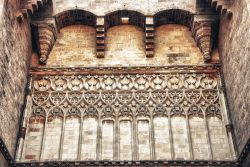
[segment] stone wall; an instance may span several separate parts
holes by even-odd
[[[92,12],[93,13],[97,15],[103,15],[114,11],[121,10],[132,10],[140,12],[146,15],[148,15],[156,13],[159,11],[169,9],[180,9],[192,12],[194,13],[195,11],[195,0],[177,0],[179,1],[173,0],[120,0],[101,0],[103,1],[97,0],[80,0],[76,1],[68,0],[55,0],[53,1],[54,9],[54,14],[57,14],[64,11],[71,9],[81,9]]]
[[[219,37],[219,43],[220,53],[223,64],[223,69],[228,100],[229,108],[231,112],[231,116],[234,127],[236,139],[236,143],[240,154],[250,136],[250,84],[250,73],[249,69],[250,57],[250,9],[246,7],[249,6],[250,2],[245,0],[237,0],[233,6],[232,4],[233,17],[229,19],[222,16],[221,21]]]
[[[79,75],[77,71],[72,71],[75,75],[42,75],[34,76],[32,86],[32,102],[29,107],[33,109],[27,111],[25,120],[30,120],[27,125],[26,136],[23,149],[21,162],[60,160],[157,160],[161,159],[178,160],[234,160],[234,154],[229,145],[230,137],[226,131],[227,118],[219,95],[218,74],[196,73],[181,73],[168,71],[154,70],[152,74],[130,74],[127,70],[125,76],[121,74],[125,72],[118,67],[119,74],[101,74],[96,68],[94,74]]]
[[[0,151],[0,167],[8,167],[8,164],[4,157],[2,153]]]
[[[153,58],[147,58],[145,52],[145,44],[144,40],[145,36],[145,32],[139,27],[131,25],[125,25],[115,26],[108,29],[106,35],[105,54],[104,58],[96,58],[96,45],[95,30],[93,27],[82,25],[74,25],[65,27],[61,29],[56,42],[51,52],[47,61],[47,67],[58,67],[105,66],[140,66],[144,65],[151,66],[161,65],[159,66],[181,64],[191,65],[204,64],[202,53],[193,39],[192,34],[188,27],[175,24],[168,24],[157,27],[155,31],[155,54]],[[215,49],[212,54],[212,63],[218,63],[218,53]],[[38,56],[34,54],[33,57],[32,66],[38,66]]]
[[[19,0],[12,0],[5,3],[4,9],[2,14],[1,22],[0,35],[0,121],[0,136],[5,142],[10,153],[14,157],[15,148],[16,148],[17,135],[19,128],[19,120],[24,101],[25,90],[27,69],[28,65],[28,59],[30,55],[31,51],[31,45],[30,30],[29,25],[26,21],[20,25],[15,18],[15,12],[19,6]]]

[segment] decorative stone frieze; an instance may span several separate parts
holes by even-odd
[[[39,22],[34,22],[32,26],[34,30],[34,34],[36,42],[39,55],[39,63],[42,64],[46,64],[46,62],[51,51],[55,43],[57,36],[57,32],[54,24],[53,23]]]
[[[175,159],[179,157],[185,160],[193,160],[191,153],[197,150],[191,146],[187,139],[191,137],[194,142],[199,142],[194,136],[199,135],[204,135],[203,145],[206,145],[205,153],[200,156],[206,157],[210,152],[208,148],[221,149],[216,146],[219,142],[213,137],[218,135],[226,144],[223,145],[223,152],[219,153],[213,152],[214,156],[219,158],[215,160],[230,160],[230,156],[229,146],[227,142],[226,130],[223,121],[223,111],[221,108],[218,85],[219,79],[217,72],[204,73],[188,72],[175,72],[167,71],[151,74],[145,72],[141,74],[138,70],[130,75],[127,70],[126,73],[115,74],[113,69],[113,74],[98,74],[97,69],[94,74],[90,74],[58,75],[33,75],[32,90],[32,109],[29,114],[27,133],[23,148],[21,161],[46,160],[67,160],[66,156],[72,160],[86,160],[90,159],[95,160],[123,160],[123,158],[130,160],[155,160],[166,156],[170,159]],[[162,136],[163,131],[162,126],[172,131],[172,134],[165,134]],[[183,141],[186,145],[181,152],[177,150]],[[79,140],[78,135],[83,136],[82,145],[78,143]],[[72,126],[76,127],[73,133],[68,133]],[[69,147],[69,141],[74,142],[74,147]],[[204,126],[205,120],[208,120],[208,129]],[[190,131],[186,125],[188,120],[190,123]],[[201,132],[195,132],[196,127],[201,129]],[[32,137],[35,132],[37,135],[34,141]],[[52,141],[56,148],[55,150],[51,146]],[[126,142],[123,138],[128,138],[130,142]],[[91,121],[91,128],[86,122]],[[177,141],[179,135],[183,140]],[[168,119],[171,123],[171,127],[168,126]],[[48,156],[52,151],[54,156]],[[30,150],[31,146],[37,151]],[[185,133],[178,133],[181,129]],[[52,133],[56,130],[58,135]],[[205,134],[212,133],[210,137]],[[133,142],[136,147],[131,147]],[[134,132],[135,138],[131,138]],[[148,141],[155,141],[155,144]],[[138,133],[134,131],[133,130],[137,129]],[[175,144],[171,143],[174,139]],[[63,124],[65,129],[61,128]],[[94,129],[100,126],[100,129]],[[82,130],[78,129],[82,126]]]

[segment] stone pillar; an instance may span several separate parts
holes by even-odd
[[[25,108],[23,112],[23,118],[19,134],[18,143],[17,153],[16,160],[17,162],[21,161],[22,157],[23,148],[24,146],[24,142],[26,134],[26,130],[28,125],[29,115],[31,114],[32,110],[32,93],[31,88],[32,78],[30,78],[28,82],[28,88],[27,92],[28,92],[26,100],[26,104]]]
[[[104,58],[105,54],[105,24],[104,17],[102,16],[98,17],[97,16],[96,23],[96,52],[97,58]]]
[[[145,33],[145,42],[146,56],[149,57],[153,57],[154,55],[154,20],[153,16],[147,16],[146,18]]]

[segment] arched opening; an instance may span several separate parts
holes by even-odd
[[[187,11],[182,10],[178,9],[170,9],[172,10],[167,10],[159,12],[160,13],[155,14],[154,18],[155,32],[155,57],[162,57],[165,61],[166,64],[199,64],[203,63],[203,56],[194,39],[192,35],[191,28],[192,21],[193,17],[193,14]]]
[[[155,32],[155,57],[158,57],[164,60],[165,60],[165,64],[198,64],[203,63],[203,56],[200,50],[196,44],[192,36],[192,34],[190,30],[187,26],[185,26],[178,24],[165,24],[160,26],[156,27]]]
[[[92,13],[87,11],[81,10],[68,10],[70,11],[65,11],[56,15],[56,21],[57,27],[59,30],[64,27],[72,25],[86,25],[94,27],[96,24],[96,16]]]
[[[154,24],[156,27],[159,26],[166,24],[178,24],[183,25],[189,27],[191,27],[191,23],[193,15],[189,12],[184,10],[176,9],[170,9],[172,10],[167,10],[159,12],[154,15]]]

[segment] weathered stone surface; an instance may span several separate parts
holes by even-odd
[[[230,19],[228,19],[224,16],[221,17],[221,21],[219,37],[219,45],[220,53],[223,64],[223,71],[224,75],[227,94],[228,101],[231,117],[235,131],[236,141],[239,153],[241,152],[246,143],[250,136],[250,84],[249,86],[250,78],[249,66],[250,60],[250,20],[250,10],[246,7],[249,6],[249,1],[243,0],[237,0],[239,1],[234,1],[234,5],[232,5],[233,17]]]
[[[159,65],[165,65],[186,64],[191,65],[200,64],[204,64],[203,56],[196,44],[188,27],[175,24],[169,24],[156,27],[155,32],[155,55],[151,58],[146,57],[144,37],[144,31],[138,27],[130,25],[123,25],[111,27],[107,31],[105,41],[106,41],[105,48],[105,57],[101,59],[96,57],[96,40],[95,35],[96,33],[94,28],[89,26],[79,25],[69,26],[61,29],[54,47],[48,57],[47,64],[48,67],[55,66],[71,67],[88,66],[118,66]],[[212,63],[219,63],[218,53],[215,49],[212,55]],[[37,59],[35,59],[37,55],[33,55],[33,59],[32,66],[37,66]]]
[[[2,153],[0,151],[0,166],[3,167],[9,167],[8,163],[5,159]]]
[[[16,148],[17,134],[19,127],[19,120],[22,108],[24,104],[24,100],[26,80],[26,76],[29,62],[29,58],[31,54],[31,44],[30,29],[27,21],[22,24],[18,23],[15,16],[15,12],[19,6],[19,0],[14,0],[12,1],[7,1],[2,12],[0,34],[0,121],[0,135],[6,144],[8,149],[12,156],[14,156],[15,148]]]
[[[137,1],[129,0],[105,0],[101,1],[97,0],[80,0],[76,1],[66,0],[55,0],[53,6],[54,4],[54,14],[56,14],[65,11],[69,9],[81,9],[89,11],[97,15],[101,16],[107,13],[113,12],[114,11],[127,9],[137,11],[147,15],[151,14],[156,13],[163,10],[175,8],[181,9],[192,12],[195,12],[195,0],[188,0],[190,1],[182,0],[177,0],[179,1],[173,0],[135,0]]]

